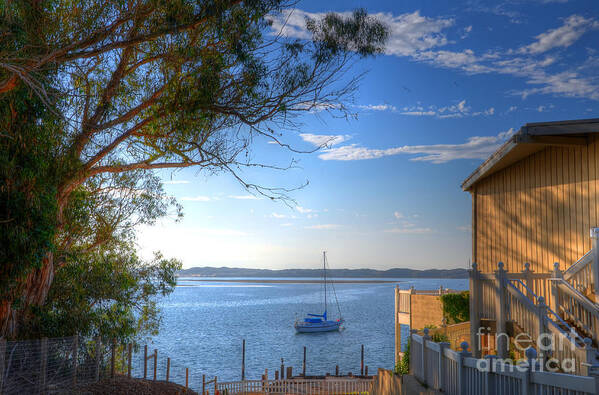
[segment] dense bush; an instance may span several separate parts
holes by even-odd
[[[446,294],[441,296],[443,314],[447,321],[447,324],[454,324],[469,321],[469,294],[468,290],[463,292]]]

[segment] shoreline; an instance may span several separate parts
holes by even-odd
[[[320,284],[324,282],[323,280],[315,279],[302,279],[294,280],[280,279],[282,280],[274,279],[224,279],[202,278],[186,279],[182,281],[211,282],[220,282],[243,283],[255,283],[278,284]],[[362,280],[358,279],[354,280],[348,279],[342,280],[334,280],[333,283],[358,284],[365,284],[398,283],[401,281],[393,280],[387,280],[383,279],[379,280]]]

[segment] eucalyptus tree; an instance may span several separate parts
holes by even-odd
[[[40,202],[38,197],[28,197],[47,225],[38,237],[34,254],[16,251],[1,256],[0,269],[4,288],[0,305],[0,335],[16,336],[31,307],[44,304],[55,272],[65,261],[65,247],[81,244],[97,247],[112,237],[96,237],[99,229],[87,230],[89,238],[72,237],[74,197],[86,192],[90,203],[94,191],[132,172],[148,172],[154,169],[195,167],[208,174],[226,170],[251,192],[275,199],[286,198],[286,188],[268,187],[244,179],[238,169],[257,166],[280,168],[250,154],[253,140],[262,137],[291,150],[280,136],[299,113],[324,109],[344,116],[349,114],[346,104],[361,77],[350,72],[355,60],[382,52],[388,33],[386,27],[361,9],[345,15],[328,14],[317,20],[305,20],[309,39],[294,40],[271,30],[271,21],[289,5],[277,0],[213,1],[188,0],[42,1],[6,2],[0,7],[0,97],[6,133],[0,134],[0,142],[8,158],[19,156],[20,140],[28,159],[47,163],[34,182],[36,191],[48,201]],[[0,224],[5,229],[24,221],[15,206],[6,203]],[[40,127],[50,138],[46,141],[21,139],[26,128],[31,138]],[[21,183],[5,193],[7,201],[27,190]],[[5,183],[10,184],[14,172],[3,171]],[[25,247],[29,242],[21,232],[18,246]],[[24,101],[37,110],[33,112],[18,104]],[[30,220],[20,230],[35,229]],[[28,144],[43,144],[45,148],[31,148]],[[11,237],[3,237],[3,243],[13,243]],[[102,230],[100,222],[88,225]],[[107,233],[120,228],[114,223]],[[27,122],[16,126],[16,120]]]

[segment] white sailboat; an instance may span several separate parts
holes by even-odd
[[[323,314],[314,314],[308,313],[303,321],[296,321],[294,325],[297,332],[304,333],[338,331],[344,322],[343,318],[342,318],[337,297],[332,280],[330,280],[330,287],[332,288],[336,303],[339,315],[338,320],[328,320],[327,313],[328,308],[327,297],[327,263],[326,252],[323,252],[323,268],[324,290],[324,310]]]

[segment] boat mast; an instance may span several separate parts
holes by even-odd
[[[325,315],[326,315],[327,305],[327,297],[326,278],[326,251],[323,251],[323,261],[324,285],[324,290],[325,310]],[[326,319],[326,317],[325,316],[325,321]]]

